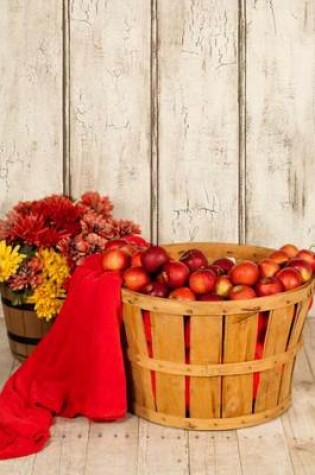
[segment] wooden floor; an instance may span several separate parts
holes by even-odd
[[[52,429],[52,437],[46,448],[37,455],[0,462],[0,475],[90,475],[175,474],[258,475],[315,474],[315,319],[310,319],[305,330],[305,349],[300,353],[295,375],[293,407],[279,419],[256,427],[235,431],[213,432],[192,432],[167,428],[149,423],[132,415],[122,422],[112,423],[91,423],[83,417],[71,420],[57,418]],[[0,384],[2,385],[16,365],[11,357],[5,335],[4,322],[0,318]]]

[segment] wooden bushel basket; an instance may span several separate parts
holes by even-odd
[[[11,301],[9,292],[5,286],[1,286],[1,297],[10,347],[13,355],[18,361],[24,361],[32,352],[41,339],[50,329],[52,327],[53,321],[48,322],[42,319],[39,319],[34,310],[33,305],[27,304],[18,306],[14,306]]]
[[[128,371],[131,375],[131,406],[135,414],[156,423],[174,427],[201,430],[223,430],[240,428],[264,422],[282,414],[290,405],[291,388],[295,359],[302,342],[302,332],[314,291],[314,280],[292,291],[245,301],[199,302],[186,302],[152,297],[122,289],[123,316],[128,346],[127,353]],[[227,256],[258,261],[273,250],[259,247],[216,243],[186,243],[165,245],[171,256],[177,258],[190,247],[199,248],[211,259]],[[259,312],[264,312],[268,322],[261,359],[255,359],[258,331]],[[152,349],[149,348],[143,320],[144,311],[150,311]],[[185,341],[185,325],[190,324],[190,348],[188,356]],[[255,397],[253,380],[258,377],[259,381]]]

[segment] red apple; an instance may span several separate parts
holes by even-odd
[[[165,282],[167,286],[173,289],[179,287],[183,287],[187,281],[189,276],[189,270],[187,266],[183,263],[178,261],[170,261],[164,265],[162,274]],[[159,277],[159,281],[161,281],[161,277]]]
[[[296,269],[288,267],[282,269],[277,273],[276,277],[281,281],[283,285],[285,290],[290,290],[295,288],[303,284],[302,278],[300,274]]]
[[[224,275],[225,273],[225,272],[222,267],[219,266],[214,264],[210,264],[212,265],[207,266],[206,269],[210,269],[218,276]]]
[[[232,259],[226,258],[219,258],[221,259],[216,259],[212,264],[220,267],[223,269],[224,273],[228,273],[232,268],[235,264],[235,263]]]
[[[180,261],[184,263],[189,269],[192,273],[193,272],[201,268],[203,268],[208,266],[208,262],[207,258],[202,251],[201,251],[197,249],[190,249],[187,251],[181,256]]]
[[[109,270],[114,271],[126,269],[129,266],[130,262],[130,256],[119,248],[114,248],[109,250],[108,250],[103,253],[102,262],[102,266],[105,270]]]
[[[255,290],[258,296],[266,296],[275,294],[284,291],[284,287],[281,281],[276,277],[264,277],[258,281],[255,286]]]
[[[136,251],[136,252],[132,254],[131,259],[131,266],[134,267],[141,267],[142,265],[141,257],[143,253],[143,251]]]
[[[299,258],[292,258],[287,264],[288,267],[296,269],[300,274],[303,282],[307,282],[308,281],[312,278],[313,272],[312,266],[311,263],[303,259]]]
[[[192,273],[189,278],[189,286],[195,294],[203,294],[208,293],[214,290],[215,285],[217,278],[215,273],[210,269],[201,269]]]
[[[165,284],[158,282],[151,282],[145,286],[142,290],[142,293],[152,296],[157,297],[165,298],[167,297],[169,293],[169,289],[168,288]]]
[[[105,247],[105,250],[119,249],[127,254],[131,256],[131,255],[135,253],[137,249],[136,245],[132,243],[128,243],[122,239],[116,239],[118,240],[113,240],[108,242]]]
[[[257,296],[256,293],[253,288],[247,285],[235,285],[230,291],[228,296],[230,300],[242,300],[254,298]]]
[[[243,261],[234,265],[230,271],[229,276],[231,280],[234,285],[241,284],[250,286],[255,284],[259,277],[259,269],[256,263],[252,261],[248,260]]]
[[[306,249],[302,249],[297,253],[296,257],[299,258],[303,259],[311,264],[313,272],[315,272],[315,253],[311,251]]]
[[[221,301],[225,299],[221,296],[211,292],[209,293],[208,293],[201,295],[198,296],[198,300],[201,301]]]
[[[286,263],[289,259],[289,257],[287,253],[282,250],[277,250],[273,252],[268,256],[268,258],[273,260],[281,266],[282,265],[286,264]]]
[[[293,258],[297,255],[298,251],[298,249],[295,245],[291,244],[284,244],[280,249],[280,250],[285,252],[289,257],[289,258]]]
[[[163,266],[165,264],[169,261],[170,257],[164,248],[160,246],[152,246],[145,251],[142,255],[141,261],[144,268],[147,272],[152,273],[159,271]]]
[[[262,277],[273,277],[280,269],[280,268],[279,264],[275,261],[271,259],[267,258],[265,258],[259,262],[258,266],[261,278]]]
[[[215,293],[220,296],[223,297],[228,297],[229,292],[233,286],[233,285],[229,277],[225,275],[221,275],[223,276],[219,276],[216,282],[215,287]]]
[[[141,267],[130,267],[129,269],[125,270],[123,277],[124,281],[124,285],[130,290],[132,290],[138,292],[142,290],[150,281],[150,279],[148,275],[145,270]]]
[[[105,246],[105,250],[117,249],[123,247],[127,245],[127,242],[123,239],[115,239],[107,242]]]
[[[186,287],[179,287],[181,288],[177,288],[170,293],[169,296],[170,299],[174,299],[182,301],[192,301],[196,300],[196,296],[195,295],[191,290],[190,288]]]

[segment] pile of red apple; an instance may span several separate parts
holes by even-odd
[[[299,250],[294,244],[286,244],[257,263],[250,260],[245,260],[237,262],[225,256],[210,263],[202,251],[195,249],[188,250],[177,260],[172,259],[164,248],[160,246],[146,246],[133,244],[121,239],[108,242],[102,260],[104,270],[120,271],[123,278],[123,285],[128,289],[152,296],[187,301],[197,300],[202,301],[237,300],[266,296],[294,289],[309,281],[315,272],[315,253],[305,249]]]

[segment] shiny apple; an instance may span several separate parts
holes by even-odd
[[[215,293],[220,296],[227,298],[229,293],[229,292],[233,286],[233,285],[230,279],[227,275],[223,275],[218,277],[215,286]]]
[[[284,287],[282,283],[277,277],[273,276],[274,277],[264,277],[259,280],[256,284],[255,286],[255,290],[258,296],[266,296],[271,295],[282,292],[284,291]]]
[[[268,258],[273,260],[281,266],[285,265],[289,259],[289,257],[287,253],[282,250],[276,250],[269,255]]]
[[[261,260],[258,265],[259,271],[261,277],[267,277],[265,278],[273,277],[280,269],[280,265],[275,261],[272,259],[266,258],[262,260]]]
[[[283,285],[285,290],[290,290],[302,285],[303,281],[302,278],[300,274],[296,269],[288,267],[281,269],[276,275],[276,277],[281,281]]]
[[[248,260],[243,261],[234,265],[229,272],[229,276],[233,284],[236,285],[241,284],[250,286],[254,285],[257,281],[259,277],[259,270],[258,266],[255,262]]]
[[[203,252],[197,249],[189,249],[180,257],[180,261],[184,263],[189,269],[192,273],[193,272],[201,268],[207,267],[208,266],[208,262],[207,258]]]
[[[170,258],[167,252],[163,247],[159,246],[151,246],[142,254],[141,259],[142,265],[147,272],[152,273],[158,272],[169,260]]]
[[[105,246],[105,250],[117,249],[123,247],[127,245],[127,242],[123,239],[114,239],[109,241],[108,241]]]
[[[284,244],[280,249],[280,250],[285,252],[289,257],[289,258],[293,258],[297,255],[298,251],[298,249],[295,245],[291,244]]]
[[[142,293],[152,296],[157,297],[165,298],[167,297],[169,293],[169,289],[168,288],[165,284],[155,281],[156,282],[151,282],[145,286],[142,290]]]
[[[219,266],[225,272],[223,273],[228,273],[232,268],[235,264],[235,263],[232,259],[228,258],[219,258],[221,259],[217,259],[211,264]]]
[[[169,296],[170,299],[174,299],[182,301],[192,301],[196,300],[196,296],[195,295],[189,287],[179,287],[181,288],[177,288],[170,293]]]
[[[247,285],[237,285],[231,288],[228,296],[230,300],[243,300],[255,298],[257,296],[255,290],[251,287]]]
[[[203,294],[211,292],[214,290],[217,277],[213,270],[206,268],[208,269],[201,269],[194,272],[190,275],[189,280],[189,286],[194,293],[200,295],[198,294]]]
[[[305,249],[301,249],[297,254],[296,257],[299,258],[303,259],[310,263],[312,267],[313,272],[315,272],[315,253],[310,250]]]
[[[123,275],[123,279],[125,287],[133,291],[140,292],[145,286],[149,284],[150,280],[150,278],[146,271],[141,267],[131,267],[127,269],[126,269]]]
[[[287,267],[290,267],[296,269],[300,274],[303,282],[307,282],[308,281],[312,278],[313,272],[312,266],[311,263],[303,259],[299,258],[293,258],[287,263]]]
[[[130,264],[130,256],[119,248],[114,248],[104,252],[102,258],[102,267],[106,270],[114,271],[126,269]]]
[[[189,270],[187,266],[183,262],[175,261],[171,261],[166,263],[163,267],[162,277],[159,277],[160,282],[163,278],[168,287],[172,289],[185,286],[189,276]]]

